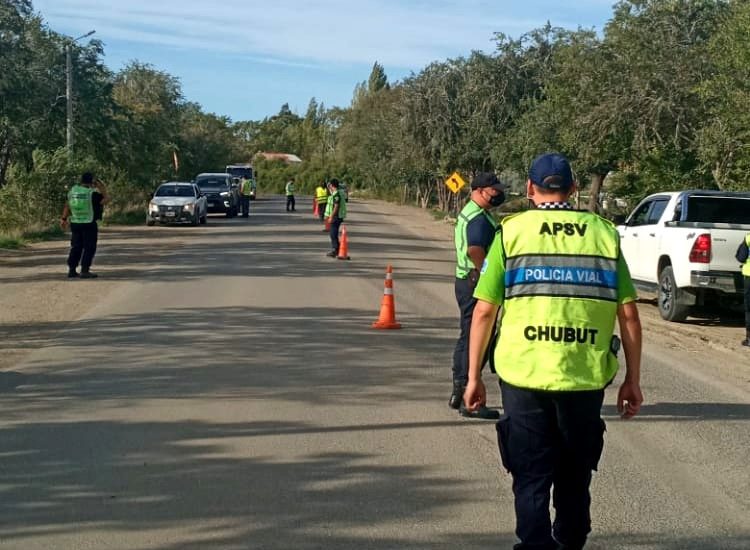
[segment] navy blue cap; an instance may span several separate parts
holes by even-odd
[[[573,184],[574,180],[571,167],[567,159],[563,156],[557,153],[547,153],[541,155],[534,159],[529,170],[529,178],[534,185],[544,188],[554,190],[568,190]]]
[[[471,189],[491,187],[495,188],[500,191],[504,190],[505,186],[497,177],[493,172],[479,172],[474,178],[471,183]]]

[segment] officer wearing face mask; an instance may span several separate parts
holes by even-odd
[[[469,333],[474,307],[477,302],[473,295],[486,254],[495,237],[498,226],[496,221],[489,211],[503,203],[505,198],[505,185],[499,181],[495,173],[480,173],[472,180],[470,200],[459,215],[455,229],[455,244],[457,256],[455,287],[455,294],[460,312],[460,334],[455,347],[453,358],[453,387],[449,402],[450,407],[458,410],[462,416],[485,419],[499,419],[498,410],[489,409],[483,405],[471,411],[465,407],[462,398],[468,378],[468,353]]]

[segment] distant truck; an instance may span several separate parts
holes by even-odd
[[[253,184],[250,196],[250,200],[255,200],[256,196],[257,186],[256,174],[252,165],[248,163],[244,163],[240,164],[234,164],[226,166],[225,172],[233,177],[234,181],[239,184],[240,177],[252,180]]]
[[[692,308],[712,304],[734,307],[742,302],[743,282],[741,267],[735,258],[735,251],[750,229],[750,193],[693,190],[689,191],[657,193],[649,196],[639,203],[618,229],[621,241],[621,248],[636,285],[656,288],[659,312],[664,320],[680,322],[686,319]]]

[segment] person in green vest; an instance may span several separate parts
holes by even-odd
[[[744,282],[744,297],[745,323],[746,333],[745,337],[741,342],[742,346],[750,347],[750,234],[747,234],[736,251],[736,258],[742,265],[741,270]]]
[[[295,204],[294,189],[295,181],[293,177],[285,184],[286,204],[286,212],[295,212]]]
[[[104,184],[99,180],[94,178],[93,173],[87,172],[82,175],[80,183],[75,185],[69,190],[67,199],[61,218],[61,224],[64,229],[69,225],[71,230],[71,246],[68,258],[68,278],[96,278],[97,274],[91,272],[90,269],[96,252],[98,237],[98,220],[102,219],[103,207],[109,200]],[[80,263],[81,270],[80,275],[77,270]]]
[[[251,195],[253,194],[254,188],[252,180],[243,176],[240,183],[240,193],[241,203],[242,217],[246,218],[249,216],[250,202]]]
[[[457,262],[455,272],[454,291],[460,314],[460,333],[454,349],[452,369],[453,389],[448,403],[451,408],[458,409],[460,414],[464,416],[491,420],[499,418],[499,411],[487,408],[484,404],[470,412],[464,405],[462,399],[468,376],[468,348],[471,320],[476,301],[473,292],[479,277],[479,271],[497,231],[497,223],[489,210],[503,204],[505,196],[505,186],[494,173],[478,173],[471,183],[471,195],[469,201],[459,214],[455,228],[454,236]]]
[[[318,211],[319,219],[323,222],[325,215],[325,211],[328,200],[328,193],[325,182],[321,182],[317,187],[315,191],[315,199],[318,207]]]
[[[329,181],[328,186],[330,194],[327,200],[326,212],[325,213],[327,225],[329,228],[329,232],[332,250],[326,254],[328,257],[337,258],[340,246],[339,235],[340,226],[345,219],[347,214],[347,204],[339,190],[339,181],[334,178]]]
[[[620,248],[616,226],[592,212],[574,210],[568,201],[576,187],[570,165],[564,156],[550,153],[537,157],[530,166],[526,193],[537,208],[503,218],[498,235],[489,251],[474,294],[477,301],[472,320],[469,353],[469,379],[464,395],[465,405],[473,411],[485,403],[486,393],[480,374],[481,364],[490,339],[498,310],[502,306],[499,337],[495,350],[495,364],[500,383],[504,413],[497,424],[498,444],[503,465],[512,475],[515,500],[517,549],[582,549],[591,530],[589,486],[603,449],[605,425],[600,416],[605,387],[612,383],[618,369],[617,353],[622,343],[627,369],[617,397],[617,409],[625,420],[638,414],[643,398],[640,387],[641,327],[636,304],[636,293]],[[549,507],[551,488],[555,519],[551,522]],[[621,340],[613,334],[616,318],[619,322]]]

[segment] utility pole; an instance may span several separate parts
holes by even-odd
[[[89,32],[72,40],[65,45],[66,55],[66,122],[66,144],[68,155],[72,157],[73,137],[73,94],[72,49],[74,43],[95,33],[95,29]]]

